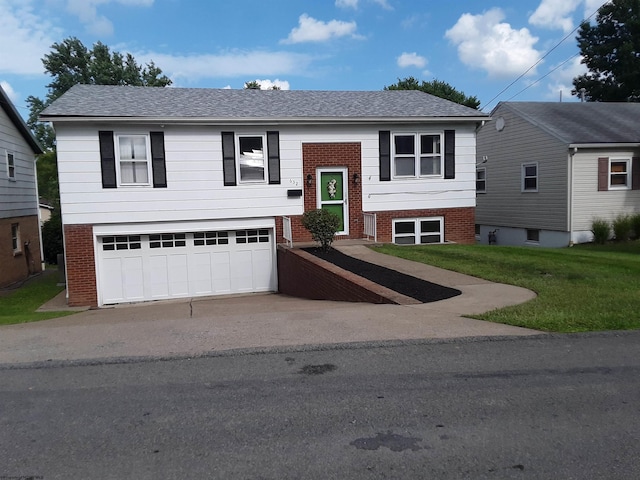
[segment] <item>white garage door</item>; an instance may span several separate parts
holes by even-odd
[[[98,238],[99,260],[98,264],[101,296],[101,304],[109,304],[197,296],[272,291],[276,289],[273,238],[273,229],[247,229],[242,230],[102,236]]]

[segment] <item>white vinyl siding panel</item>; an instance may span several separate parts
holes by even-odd
[[[596,217],[611,221],[619,214],[629,214],[636,213],[640,202],[640,190],[618,190],[598,191],[598,158],[602,157],[615,158],[631,158],[639,154],[630,150],[579,150],[574,157],[573,173],[572,200],[573,207],[572,226],[572,231],[590,231],[592,220]]]
[[[486,192],[477,196],[476,223],[485,225],[506,226],[523,228],[568,231],[568,185],[569,151],[567,146],[555,138],[504,109],[499,109],[491,115],[493,120],[485,124],[478,133],[478,158],[488,157],[487,163],[481,165],[486,169],[487,185]],[[522,164],[534,164],[538,165],[537,192],[522,191]],[[499,133],[494,126],[498,117],[503,117],[505,121],[505,128]]]
[[[38,203],[36,185],[35,156],[31,148],[2,108],[0,108],[0,218],[8,218],[37,215],[38,209]],[[15,170],[15,180],[9,180],[7,173],[7,152],[13,154]]]

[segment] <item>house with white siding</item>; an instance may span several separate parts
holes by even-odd
[[[456,242],[474,243],[476,128],[489,117],[481,112],[417,91],[384,91],[366,92],[197,89],[76,85],[42,112],[41,120],[52,122],[56,132],[61,206],[65,243],[68,300],[70,305],[101,305],[171,298],[278,290],[276,244],[310,241],[310,234],[301,227],[300,216],[307,210],[322,208],[335,212],[342,220],[338,239],[364,238],[365,233],[380,241],[407,244]]]
[[[41,237],[38,210],[38,201],[36,167],[36,156],[43,151],[4,90],[0,86],[0,288],[24,280],[29,276],[42,270]]]
[[[593,241],[591,226],[595,218],[613,221],[618,215],[640,213],[640,103],[593,103],[502,102],[491,113],[492,119],[478,131],[478,164],[476,170],[477,201],[476,214],[476,235],[481,243],[489,243],[489,232],[495,232],[497,243],[505,245],[530,245],[560,247]]]

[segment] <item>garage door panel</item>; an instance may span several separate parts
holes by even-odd
[[[107,304],[123,301],[124,297],[124,285],[122,279],[122,259],[118,258],[109,258],[103,260],[102,266],[103,272],[103,280],[101,283],[101,287],[103,294],[103,301]]]
[[[231,287],[233,292],[248,292],[253,290],[253,276],[252,251],[248,249],[233,252],[232,254],[231,261],[234,266],[231,276]]]
[[[169,278],[169,294],[171,297],[178,296],[185,296],[189,295],[189,279],[188,258],[186,254],[171,254],[168,256]]]
[[[252,252],[253,280],[253,288],[258,291],[267,291],[273,288],[272,283],[272,276],[273,260],[272,251],[264,249]]]
[[[213,294],[212,276],[211,255],[208,251],[202,253],[197,253],[191,256],[189,266],[189,270],[190,274],[189,278],[190,286],[190,291],[197,295]]]
[[[214,293],[218,294],[231,293],[231,254],[227,251],[222,252],[215,252],[211,254],[213,266],[212,275],[214,286]]]
[[[168,298],[169,294],[169,272],[166,255],[154,255],[148,258],[148,267],[149,275],[146,283],[149,285],[149,293],[153,299]]]
[[[122,262],[122,276],[124,288],[124,298],[128,301],[139,301],[144,299],[144,279],[143,260],[141,256],[124,258]]]

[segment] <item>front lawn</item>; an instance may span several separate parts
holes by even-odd
[[[538,297],[524,304],[491,311],[473,318],[553,332],[573,332],[634,329],[640,328],[640,241],[620,244],[598,245],[582,245],[561,249],[475,245],[435,245],[407,247],[392,245],[379,246],[376,251],[502,283],[520,286],[536,292]]]
[[[31,279],[21,286],[5,295],[0,296],[0,325],[5,325],[30,322],[65,316],[76,312],[35,312],[38,308],[62,291],[63,287],[57,286],[57,275],[53,274],[42,274],[37,277]]]

